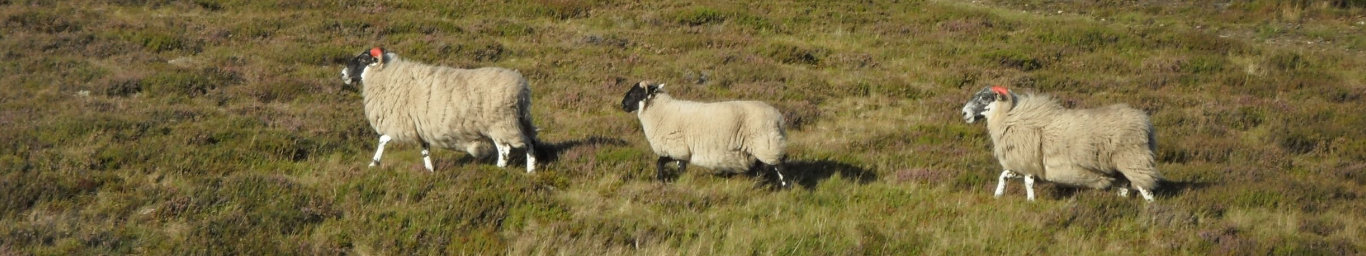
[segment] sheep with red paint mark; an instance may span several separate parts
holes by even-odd
[[[377,47],[356,55],[342,71],[342,79],[346,84],[361,83],[365,114],[372,127],[380,135],[379,144],[370,166],[378,165],[385,146],[390,140],[402,142],[416,142],[421,145],[424,165],[430,172],[433,168],[428,150],[431,145],[462,150],[477,158],[484,158],[491,153],[490,144],[497,153],[497,166],[506,167],[512,148],[526,148],[526,172],[533,172],[535,163],[534,146],[537,140],[536,128],[532,125],[530,111],[531,94],[526,80],[518,71],[502,68],[461,69],[427,64],[401,59],[398,55]]]
[[[1036,177],[1058,184],[1104,189],[1112,187],[1119,181],[1125,180],[1148,201],[1153,201],[1153,191],[1162,177],[1156,168],[1154,132],[1148,114],[1123,104],[1087,109],[1066,109],[1050,96],[1032,94],[1018,95],[1003,87],[995,86],[981,89],[962,108],[965,121],[970,123],[985,117],[993,146],[993,153],[1004,169],[999,177],[995,195],[999,198],[1004,192],[1006,178],[1024,177],[1028,200],[1034,200],[1033,182]],[[1119,194],[1126,197],[1129,189],[1119,185]]]

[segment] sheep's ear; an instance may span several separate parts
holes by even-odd
[[[382,59],[380,60],[384,63],[386,63],[394,60],[398,58],[397,54],[395,53],[390,52],[386,52]]]

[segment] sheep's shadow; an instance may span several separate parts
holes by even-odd
[[[837,174],[845,179],[853,181],[859,184],[866,184],[877,180],[879,175],[867,169],[853,165],[836,161],[824,160],[807,160],[791,161],[786,164],[784,174],[790,176],[790,180],[796,185],[806,189],[812,189],[822,182],[829,179]]]
[[[1161,180],[1154,192],[1155,195],[1160,198],[1169,198],[1188,193],[1188,192],[1203,189],[1215,184],[1211,182],[1195,181],[1181,181]]]
[[[557,162],[563,154],[571,149],[583,146],[594,146],[598,145],[621,146],[628,144],[625,140],[595,136],[552,143],[542,141],[536,144],[535,154],[538,165]],[[456,152],[456,156],[451,159],[433,157],[434,168],[438,170],[445,170],[464,167],[472,165],[494,164],[497,157],[492,154],[488,156],[480,157],[473,156],[456,149],[447,149]],[[390,160],[383,162],[381,166],[385,164],[398,164],[409,170],[415,171],[428,172],[421,162],[393,163],[393,158],[385,158]],[[525,159],[521,157],[525,149],[514,149],[508,161],[509,166],[520,166],[526,163]],[[398,146],[390,146],[386,151],[386,156],[393,154],[400,151],[413,150],[412,145],[402,145]]]
[[[603,145],[618,146],[623,146],[629,144],[624,140],[616,138],[611,138],[596,136],[589,136],[589,137],[552,143],[543,141],[537,145],[536,159],[545,163],[552,163],[558,161],[563,154],[573,148],[583,146]]]
[[[1188,192],[1208,187],[1214,184],[1210,182],[1159,180],[1158,186],[1153,192],[1155,198],[1169,198],[1184,194]],[[1094,191],[1095,189],[1083,187],[1070,186],[1053,183],[1045,183],[1048,185],[1040,186],[1036,186],[1036,190],[1045,188],[1051,191],[1046,193],[1052,198],[1068,198],[1085,191]],[[1127,180],[1120,177],[1115,186],[1128,186]],[[1131,191],[1131,196],[1137,196],[1137,191]],[[1114,188],[1103,191],[1106,192],[1115,192]]]
[[[788,161],[783,166],[783,180],[790,182],[790,186],[794,185],[806,189],[812,189],[821,182],[830,178],[836,174],[860,184],[866,184],[877,180],[877,174],[863,168],[852,165],[829,160],[816,160],[814,161]],[[714,172],[712,175],[728,178],[741,175],[761,179],[760,186],[775,189],[782,188],[777,175],[770,169],[762,168],[758,161],[746,172]],[[665,181],[670,181],[677,178],[678,172],[665,172]]]

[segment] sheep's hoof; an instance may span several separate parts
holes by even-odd
[[[1148,202],[1153,202],[1154,200],[1154,196],[1152,192],[1148,190],[1140,188],[1138,189],[1141,195],[1142,195],[1144,199]]]

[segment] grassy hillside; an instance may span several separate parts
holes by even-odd
[[[448,4],[443,1],[281,1],[193,0],[40,1],[0,0],[0,168],[0,254],[349,254],[372,255],[453,254],[845,255],[850,254],[1361,254],[1366,247],[1366,117],[1361,114],[1366,86],[1366,3],[1359,1],[1237,1],[1230,3],[1143,1],[951,1],[731,3],[727,1],[530,1]],[[501,169],[450,150],[434,150],[437,172],[424,171],[415,144],[390,144],[383,167],[366,168],[377,138],[364,118],[358,88],[341,85],[338,72],[344,59],[376,45],[419,61],[458,67],[499,66],[518,69],[532,81],[535,118],[552,159],[528,176],[519,166]],[[1027,202],[1017,181],[1003,199],[990,196],[998,171],[983,124],[965,125],[958,110],[972,92],[992,84],[1056,95],[1068,106],[1089,107],[1124,102],[1150,113],[1157,131],[1159,167],[1167,179],[1155,204],[1102,191],[1041,185],[1039,202]],[[773,103],[788,117],[793,189],[771,189],[763,176],[722,174],[694,166],[670,184],[654,181],[654,158],[634,116],[620,111],[618,103],[627,86],[640,80],[663,81],[674,97],[706,101],[750,99]]]

